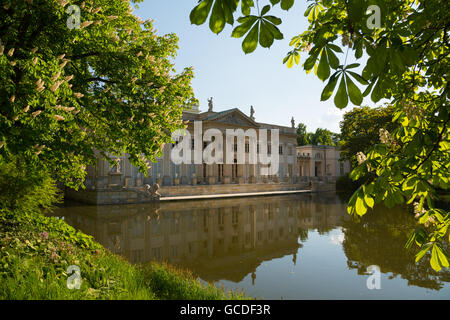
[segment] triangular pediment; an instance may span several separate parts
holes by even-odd
[[[213,121],[223,123],[235,125],[239,126],[252,127],[259,127],[259,125],[253,120],[249,117],[247,116],[238,109],[231,109],[226,111],[217,113],[213,115],[206,118],[205,120],[209,121]]]

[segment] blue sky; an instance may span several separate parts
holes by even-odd
[[[293,8],[286,12],[274,7],[273,14],[282,18],[283,22],[280,28],[286,39],[274,43],[270,50],[259,47],[254,53],[246,55],[241,50],[242,39],[230,38],[232,27],[228,25],[221,34],[215,35],[209,30],[207,22],[201,26],[190,25],[189,14],[198,0],[145,0],[134,13],[144,19],[154,19],[158,34],[176,33],[179,38],[179,50],[175,63],[178,71],[190,65],[194,67],[195,78],[192,83],[196,96],[199,100],[202,112],[207,110],[207,98],[214,97],[214,111],[221,111],[231,108],[238,108],[246,114],[250,114],[250,106],[254,105],[256,121],[289,126],[292,115],[297,122],[305,122],[308,131],[314,131],[318,127],[326,128],[334,132],[339,132],[339,123],[344,113],[354,107],[349,105],[345,110],[338,110],[333,103],[333,96],[326,102],[320,102],[320,95],[325,84],[312,73],[308,74],[299,66],[288,69],[281,61],[290,49],[289,44],[291,38],[307,29],[307,20],[303,15],[307,5],[307,1],[297,1]],[[301,57],[300,65],[304,62],[308,54],[304,53]],[[350,53],[347,63],[351,63]]]

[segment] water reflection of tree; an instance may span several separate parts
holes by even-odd
[[[444,269],[437,274],[430,266],[427,259],[423,259],[415,264],[415,250],[403,248],[411,231],[415,225],[415,220],[412,214],[408,212],[405,208],[398,208],[389,210],[383,207],[379,207],[362,217],[359,221],[355,219],[346,220],[343,224],[343,230],[345,237],[343,244],[344,251],[348,259],[348,268],[357,269],[359,275],[365,274],[368,266],[373,265],[378,265],[383,273],[392,273],[391,278],[399,276],[404,279],[408,280],[408,284],[436,290],[440,290],[443,286],[443,282],[450,282],[450,270]]]

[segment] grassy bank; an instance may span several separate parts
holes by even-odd
[[[195,279],[189,272],[176,269],[168,265],[152,263],[144,266],[132,265],[122,258],[113,254],[99,244],[94,239],[71,227],[63,221],[53,217],[46,217],[38,213],[18,214],[6,211],[0,211],[0,299],[231,299],[240,299],[245,298],[242,294],[224,291],[211,285],[204,285]],[[80,268],[82,281],[80,289],[68,289],[67,284],[67,268],[73,264]]]

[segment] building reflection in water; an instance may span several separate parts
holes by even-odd
[[[238,282],[251,273],[253,285],[256,280],[255,270],[262,262],[292,254],[293,267],[301,256],[301,242],[307,240],[308,230],[315,229],[320,233],[325,233],[341,225],[344,219],[348,218],[345,203],[334,194],[323,194],[314,194],[268,197],[222,199],[182,202],[162,202],[158,204],[145,204],[110,206],[102,206],[68,205],[55,211],[54,215],[62,217],[71,225],[93,236],[103,245],[115,253],[123,256],[133,263],[144,263],[150,261],[165,261],[191,270],[194,274],[207,281],[227,280]]]

